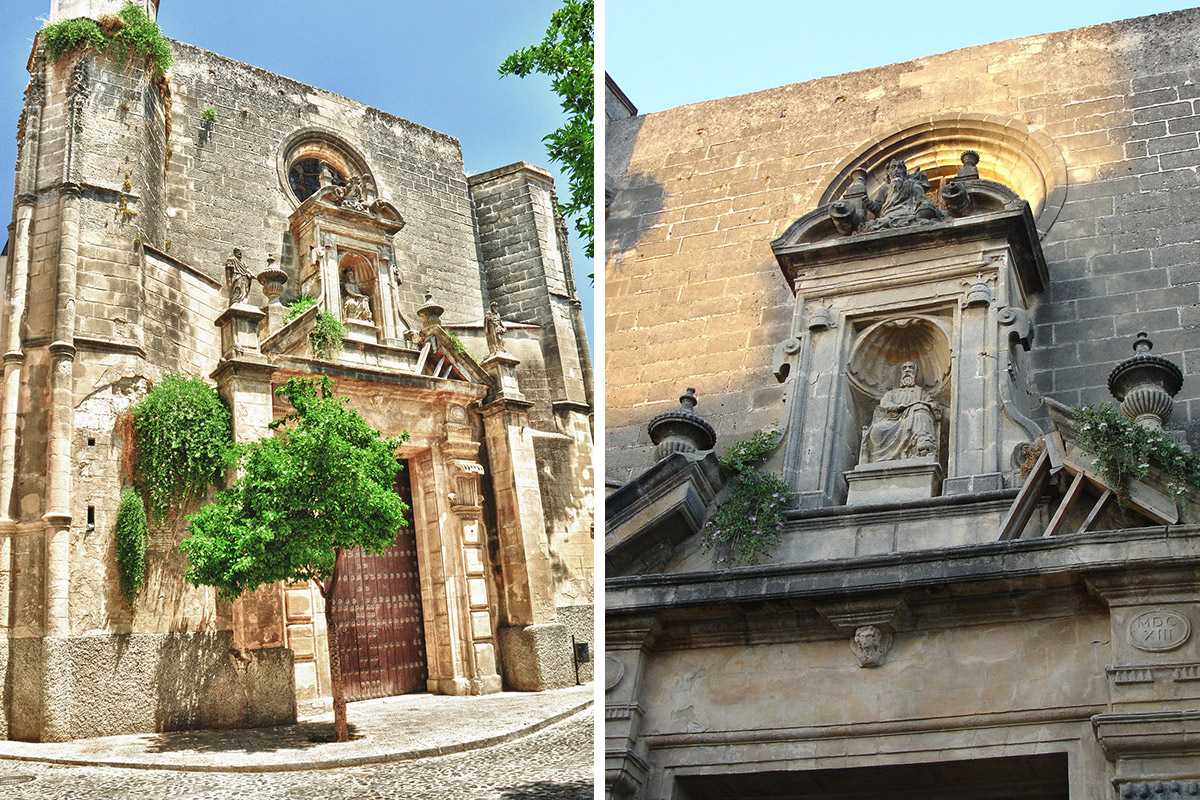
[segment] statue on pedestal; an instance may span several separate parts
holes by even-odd
[[[493,301],[490,305],[490,311],[485,315],[484,320],[485,333],[489,354],[504,352],[503,337],[507,332],[497,308],[498,304]]]
[[[887,391],[881,398],[870,425],[864,427],[860,463],[868,463],[937,455],[936,421],[941,417],[941,408],[924,389],[916,385],[917,364],[908,360],[899,366],[900,381],[898,386]]]
[[[243,253],[241,247],[234,247],[232,256],[225,262],[225,269],[230,305],[245,302],[249,297],[251,282],[254,277],[248,267],[242,259]]]

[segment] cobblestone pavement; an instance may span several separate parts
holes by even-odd
[[[0,761],[0,798],[7,800],[310,800],[548,800],[593,800],[593,709],[588,709],[526,737],[486,749],[372,766],[282,773],[205,773],[82,766],[66,766],[41,763]]]

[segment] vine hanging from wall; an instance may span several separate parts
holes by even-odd
[[[136,596],[144,585],[146,552],[148,536],[146,516],[144,502],[141,495],[133,488],[126,490],[121,497],[115,524],[116,552],[120,588],[128,606],[132,609]]]
[[[1185,451],[1171,435],[1162,430],[1151,430],[1132,423],[1111,403],[1094,405],[1088,404],[1073,407],[1077,424],[1077,444],[1088,455],[1094,457],[1097,470],[1112,489],[1123,506],[1128,503],[1130,486],[1148,475],[1152,466],[1156,468],[1166,476],[1169,489],[1176,498],[1191,489],[1200,490],[1200,455]]]
[[[168,510],[180,510],[205,496],[210,487],[219,487],[224,482],[225,456],[232,440],[231,415],[218,393],[196,376],[168,375],[132,408],[134,434],[133,478],[156,518],[162,519]]]
[[[316,316],[313,328],[309,335],[310,344],[315,357],[324,360],[329,360],[343,349],[343,340],[348,331],[345,325],[331,312],[324,310],[319,310]]]
[[[782,437],[781,431],[756,431],[752,437],[729,446],[718,459],[724,469],[733,474],[728,495],[702,529],[701,549],[707,551],[715,549],[715,563],[725,567],[753,565],[773,553],[780,543],[785,525],[784,511],[791,505],[792,495],[786,483],[777,476],[757,470],[756,466],[777,447]]]

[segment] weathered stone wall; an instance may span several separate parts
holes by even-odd
[[[691,774],[752,773],[795,770],[844,769],[888,764],[1020,756],[1040,752],[1068,752],[1071,760],[1071,797],[1108,797],[1112,791],[1103,757],[1093,745],[1088,716],[1107,701],[1104,663],[1109,649],[1095,644],[1109,634],[1104,614],[1010,625],[983,625],[913,634],[894,644],[884,668],[859,668],[846,640],[700,648],[658,653],[645,669],[641,696],[647,699],[640,737],[657,765],[644,796],[670,796],[676,768]]]
[[[574,284],[558,238],[555,220],[556,211],[552,180],[544,170],[522,162],[471,177],[470,185],[479,225],[480,248],[490,300],[496,302],[502,318],[540,326],[549,400],[585,403],[582,359],[571,317],[569,301],[575,297]],[[533,415],[540,427],[555,429],[546,416],[549,407],[540,403]],[[524,386],[529,368],[522,364],[518,374]]]
[[[793,221],[816,206],[841,165],[873,142],[935,116],[975,115],[1013,121],[1016,138],[1047,136],[1065,159],[1066,201],[1042,243],[1049,267],[1049,287],[1032,302],[1037,334],[1031,354],[1037,389],[1065,404],[1109,400],[1104,381],[1139,329],[1149,330],[1156,352],[1178,362],[1190,377],[1199,373],[1200,277],[1196,267],[1200,197],[1196,70],[1200,11],[1193,10],[980,46],[883,67],[609,122],[606,171],[620,176],[607,219],[607,476],[621,482],[648,467],[652,457],[645,425],[655,413],[671,408],[684,386],[696,386],[700,412],[718,428],[718,448],[782,421],[784,389],[770,374],[772,349],[791,334],[793,300],[768,245]],[[1200,381],[1192,377],[1177,400],[1171,428],[1200,445]]]
[[[172,70],[173,112],[172,155],[167,187],[167,215],[170,220],[171,254],[223,280],[223,264],[234,246],[244,246],[245,259],[255,272],[264,267],[268,253],[283,254],[281,265],[294,276],[285,297],[297,291],[294,281],[299,255],[294,252],[286,219],[296,207],[281,179],[279,164],[284,143],[300,130],[331,131],[356,149],[372,171],[381,197],[395,204],[408,224],[395,238],[402,279],[402,312],[413,323],[425,291],[432,291],[451,321],[478,318],[483,305],[481,280],[475,248],[472,214],[459,143],[453,138],[336,95],[182,43],[175,43],[176,63]],[[201,118],[207,107],[217,112],[214,123]],[[257,303],[261,290],[255,285],[252,296]]]
[[[229,728],[284,724],[295,720],[294,683],[291,651],[279,648],[234,656],[232,632],[74,637],[69,639],[10,639],[8,659],[13,702],[8,738],[38,740],[43,728],[42,692],[35,690],[42,681],[58,680],[66,692],[56,700],[55,714],[66,721],[69,738],[197,728]],[[44,672],[60,668],[63,674],[49,677]],[[52,659],[43,651],[47,648],[59,651]]]

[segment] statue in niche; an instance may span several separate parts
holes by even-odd
[[[342,273],[341,291],[344,315],[346,319],[356,320],[373,324],[374,321],[370,306],[369,298],[360,291],[352,267],[345,267]]]
[[[490,354],[504,352],[503,337],[507,332],[497,308],[498,304],[493,301],[490,305],[490,310],[484,317],[485,336]]]
[[[865,200],[865,207],[877,217],[863,227],[865,231],[885,228],[896,228],[932,222],[946,216],[925,196],[932,186],[922,169],[909,175],[905,161],[893,158],[886,167],[887,183],[877,192],[875,197]]]
[[[899,365],[899,385],[887,391],[881,398],[870,425],[863,428],[862,447],[860,457],[860,463],[872,463],[916,457],[935,456],[937,451],[936,422],[941,416],[941,408],[924,389],[916,385],[917,367],[915,362],[908,361]]]
[[[242,259],[243,253],[241,247],[234,247],[232,256],[225,262],[225,269],[230,305],[244,302],[248,299],[253,276],[250,270]]]

